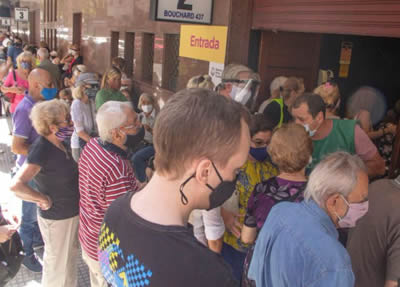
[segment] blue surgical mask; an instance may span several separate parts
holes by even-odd
[[[257,148],[250,147],[250,155],[255,159],[260,162],[262,162],[266,160],[268,158],[267,147],[263,147]]]
[[[308,133],[310,137],[313,137],[317,131],[317,129],[313,130],[311,130],[309,125],[307,124],[305,124],[303,125],[307,133]]]
[[[50,100],[54,99],[57,95],[57,88],[43,88],[41,92],[41,94],[44,98],[46,100]]]
[[[27,62],[21,62],[21,68],[24,69],[30,70],[32,66],[31,63]]]

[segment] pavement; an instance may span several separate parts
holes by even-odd
[[[8,210],[20,218],[21,212],[21,200],[15,197],[13,193],[9,191],[9,187],[11,180],[10,171],[15,165],[15,160],[14,156],[11,152],[10,146],[11,144],[11,139],[5,117],[0,117],[0,190],[1,194],[0,199],[0,203],[3,210]],[[4,287],[41,287],[41,273],[36,273],[32,272],[22,265],[16,277]],[[81,255],[78,259],[78,287],[90,287],[90,280],[87,266],[82,260]],[[41,248],[36,250],[37,255],[42,259],[44,250],[45,249]]]

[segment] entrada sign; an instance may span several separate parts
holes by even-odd
[[[165,21],[182,22],[189,23],[208,24],[212,24],[213,0],[151,0],[151,16],[153,20],[160,21]]]
[[[224,63],[225,61],[227,34],[227,26],[212,26],[190,25],[181,25],[180,42],[179,56],[219,63]]]

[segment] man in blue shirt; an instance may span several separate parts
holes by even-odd
[[[249,271],[249,278],[255,280],[257,287],[271,286],[290,287],[304,286],[311,287],[329,286],[354,287],[354,278],[350,258],[345,248],[339,243],[337,228],[354,227],[358,219],[362,217],[368,210],[368,178],[365,166],[361,159],[357,156],[342,152],[336,152],[327,157],[317,165],[311,174],[305,193],[305,200],[300,203],[292,203],[286,202],[276,205],[270,213],[257,239],[254,254]]]
[[[16,59],[20,53],[21,54],[23,51],[22,45],[22,41],[19,37],[15,37],[14,42],[15,43],[11,46],[9,48],[7,52],[7,64],[10,69],[10,67],[17,68],[17,64]]]

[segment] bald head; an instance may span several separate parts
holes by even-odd
[[[29,93],[34,100],[36,101],[40,101],[44,99],[41,95],[41,90],[44,88],[53,88],[53,81],[50,74],[45,70],[43,69],[37,68],[33,70],[29,74],[28,78],[29,88]]]

